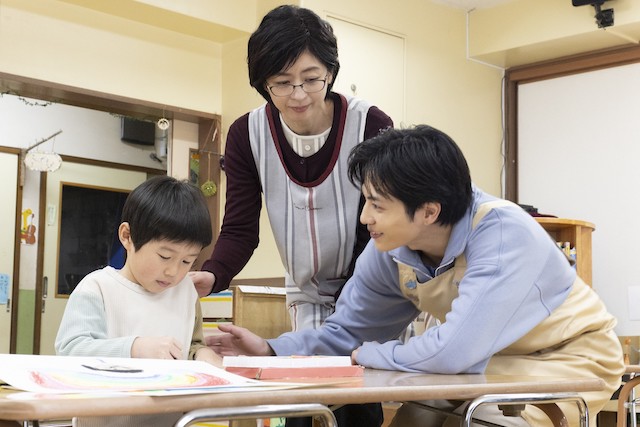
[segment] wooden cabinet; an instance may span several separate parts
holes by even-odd
[[[578,275],[589,285],[592,286],[592,233],[595,229],[594,224],[585,221],[561,218],[541,217],[535,217],[536,221],[550,234],[555,241],[562,242],[570,242],[571,247],[575,247],[577,264],[576,265]]]
[[[265,339],[275,338],[283,333],[291,331],[291,323],[289,313],[286,306],[285,288],[263,286],[235,285],[230,288],[233,290],[233,321],[234,325],[240,326],[248,329],[257,335]]]

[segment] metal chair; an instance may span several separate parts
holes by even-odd
[[[564,414],[556,404],[560,402],[573,402],[578,406],[580,417],[580,427],[588,427],[589,423],[589,417],[588,408],[585,401],[579,394],[575,393],[547,394],[549,393],[532,393],[530,394],[494,394],[482,396],[475,399],[466,407],[463,413],[463,421],[461,426],[466,427],[471,427],[473,414],[480,406],[488,404],[497,404],[502,411],[506,414],[517,415],[523,410],[526,404],[533,404],[539,408],[552,420],[554,427],[568,427],[568,422]],[[509,406],[514,406],[514,408],[505,408]]]

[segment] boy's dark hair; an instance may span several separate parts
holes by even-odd
[[[391,196],[403,202],[408,218],[413,218],[416,210],[429,201],[441,203],[441,212],[437,221],[443,225],[453,224],[462,218],[471,203],[472,195],[470,172],[464,156],[460,149],[448,135],[430,126],[421,125],[410,129],[390,129],[354,147],[350,154],[348,172],[350,181],[356,186],[365,183],[385,198]]]
[[[250,85],[255,88],[268,102],[272,99],[265,85],[267,79],[281,72],[291,66],[306,49],[321,62],[333,76],[332,81],[327,83],[327,94],[330,92],[339,70],[338,50],[336,37],[330,24],[308,9],[292,5],[283,5],[272,10],[265,15],[256,31],[251,35],[248,44],[248,64]]]
[[[156,176],[142,183],[131,192],[125,202],[122,215],[122,222],[129,222],[132,242],[137,252],[143,245],[153,240],[167,240],[179,243],[189,243],[200,244],[203,248],[212,242],[212,230],[209,213],[205,198],[198,188],[186,181],[181,181],[169,176]]]

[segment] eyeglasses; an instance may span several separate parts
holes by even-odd
[[[299,87],[306,93],[315,93],[323,90],[326,84],[327,78],[326,75],[324,79],[317,79],[309,80],[297,85],[286,83],[278,84],[271,86],[267,86],[272,95],[279,97],[284,97],[292,95],[297,87]]]

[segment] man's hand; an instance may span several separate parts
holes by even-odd
[[[187,274],[192,280],[194,284],[199,297],[204,297],[208,295],[212,292],[214,284],[216,279],[214,274],[210,272],[206,271],[192,271]]]
[[[258,356],[267,356],[274,355],[273,351],[266,340],[252,333],[248,329],[232,325],[219,324],[217,328],[225,334],[218,334],[205,337],[206,344],[215,351],[218,355],[223,356],[247,355]]]
[[[357,356],[360,349],[360,347],[359,347],[352,351],[351,356],[351,363],[354,365],[358,365],[357,360]]]
[[[170,359],[183,359],[181,347],[173,337],[164,336],[166,337],[137,337],[132,344],[131,355],[134,358]]]

